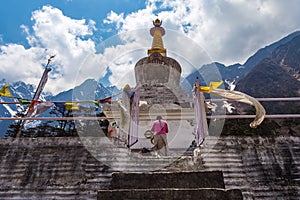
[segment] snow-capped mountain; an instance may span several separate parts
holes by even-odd
[[[20,82],[11,83],[7,83],[10,84],[11,85],[7,88],[10,90],[12,96],[15,97],[26,99],[31,99],[34,93],[34,86],[30,84],[25,84],[24,82],[18,81]],[[26,108],[25,107],[21,105],[17,104],[0,104],[0,116],[3,117],[11,117],[15,116],[18,112],[22,112],[22,110]],[[0,133],[0,137],[4,136],[9,124],[13,123],[15,121],[6,121],[2,120],[4,121],[0,121],[0,128],[1,126]],[[19,101],[15,98],[11,98],[0,96],[0,102],[17,102]],[[1,88],[6,84],[7,84],[6,80],[2,79],[0,82],[0,88]]]
[[[48,96],[47,99],[49,101],[70,101],[89,100],[97,100],[109,97],[113,94],[117,94],[121,91],[114,86],[110,86],[106,87],[102,84],[93,79],[88,79],[78,86],[74,87],[74,88],[67,91],[64,91],[54,96]]]
[[[59,101],[63,102],[65,101],[90,100],[97,100],[112,96],[114,94],[120,94],[120,90],[119,90],[114,86],[110,86],[106,87],[97,81],[92,79],[85,80],[81,85],[75,87],[67,91],[64,91],[54,96],[50,93],[43,92],[40,97],[41,101]],[[35,86],[30,84],[26,84],[23,82],[19,81],[14,83],[10,83],[9,89],[13,97],[18,97],[16,98],[11,98],[0,96],[0,102],[18,102],[18,98],[26,99],[31,100],[34,94],[35,90]],[[23,114],[28,105],[12,104],[0,104],[0,117],[11,117],[15,116],[18,112]],[[0,121],[0,137],[4,137],[7,129],[10,124],[15,122],[10,120]],[[0,80],[0,89],[7,83],[5,80]],[[43,116],[49,115],[49,112],[46,112]],[[120,96],[114,96],[115,99]]]

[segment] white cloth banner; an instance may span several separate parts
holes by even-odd
[[[197,78],[196,80],[193,91],[194,108],[195,120],[195,138],[197,145],[198,146],[202,144],[205,138],[208,134],[208,127],[206,117],[205,106],[204,97],[202,93],[200,92],[200,88],[199,83]]]
[[[255,128],[259,125],[261,124],[265,117],[266,112],[264,108],[259,102],[258,100],[244,93],[237,91],[226,90],[220,89],[215,89],[210,93],[212,94],[220,96],[226,99],[232,100],[248,104],[254,106],[256,110],[256,116],[253,122],[250,123],[250,127]]]
[[[138,133],[139,115],[139,109],[140,91],[140,84],[138,84],[134,90],[134,94],[131,105],[130,112],[130,124],[128,138],[128,142],[127,146],[129,147],[133,146],[137,141],[138,143]]]

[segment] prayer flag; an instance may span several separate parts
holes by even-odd
[[[9,86],[9,84],[5,84],[1,90],[0,91],[0,96],[9,97],[13,97],[10,92],[8,88]]]
[[[217,88],[224,82],[222,81],[218,82],[210,82],[210,85],[208,86],[201,86],[199,87],[201,92],[208,93],[210,93]]]
[[[21,98],[17,98],[20,104],[29,104],[32,102],[30,100]]]
[[[36,100],[32,100],[31,103],[30,108],[29,106],[28,114],[29,112],[31,117],[35,109],[35,106],[40,102]]]
[[[65,109],[69,111],[74,110],[79,110],[79,103],[70,102],[66,102],[65,105]]]
[[[41,93],[44,88],[45,85],[48,79],[48,73],[52,70],[49,68],[45,68],[45,70],[44,71],[41,79],[34,95],[33,100],[38,100]]]
[[[28,109],[27,112],[26,116],[29,117],[33,117],[34,113],[33,115],[34,111],[35,113],[36,105],[40,102],[36,100],[32,100]],[[25,120],[22,122],[22,126],[31,121]]]
[[[132,89],[130,87],[128,84],[123,88],[122,96],[122,100],[117,102],[119,103],[121,109],[120,118],[120,124],[121,122],[120,130],[128,135],[130,128],[129,130],[130,124],[130,117],[131,99],[127,91]]]
[[[111,103],[112,99],[112,97],[108,97],[103,99],[98,100],[99,103],[102,104],[107,103]]]
[[[134,94],[134,90],[132,90],[128,84],[124,86],[123,90],[127,95],[129,99],[133,98]]]
[[[28,117],[32,116],[34,109],[34,107],[39,98],[40,95],[48,79],[48,74],[51,70],[51,69],[47,67],[51,60],[55,56],[51,56],[48,60],[48,62],[43,73],[42,77],[36,90],[31,103],[28,110],[27,109],[26,117]],[[17,137],[20,137],[22,133],[23,132],[21,132],[24,125],[25,123],[26,125],[26,120],[22,121],[24,122],[21,121],[21,125],[18,132]]]
[[[204,142],[205,136],[209,135],[208,134],[208,128],[206,118],[205,108],[204,97],[202,93],[200,91],[200,86],[198,81],[198,77],[197,77],[195,82],[193,92],[194,108],[195,120],[196,124],[195,129],[195,139],[198,147],[200,145]]]
[[[121,126],[119,127],[124,128],[125,126],[126,121],[127,121],[129,120],[125,117],[127,116],[126,114],[128,111],[123,104],[121,100],[118,100],[117,102],[120,107],[120,124]],[[123,102],[125,97],[126,98],[125,94],[123,97]]]
[[[34,107],[34,111],[32,112],[31,117],[35,116],[39,116],[40,115],[46,111],[55,104],[52,102],[37,102]]]
[[[139,115],[139,109],[140,91],[140,83],[134,90],[130,111],[130,122],[128,138],[128,145],[126,146],[130,147],[134,145],[138,140],[138,133]]]
[[[65,102],[54,102],[54,104],[58,109],[59,112],[64,113],[66,109],[65,108]]]
[[[48,74],[51,70],[51,69],[46,67],[44,71],[41,79],[34,95],[28,111],[27,112],[26,116],[29,117],[31,116],[34,110],[34,107],[39,98],[40,95],[48,79]]]

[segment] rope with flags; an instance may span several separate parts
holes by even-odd
[[[118,96],[120,94],[117,94],[97,100],[85,100],[69,102],[60,101],[46,102],[39,100],[41,94],[47,82],[48,78],[48,73],[52,70],[48,66],[52,59],[56,56],[50,56],[46,65],[43,73],[33,97],[31,100],[13,96],[9,89],[10,84],[5,84],[1,90],[0,88],[0,95],[9,98],[17,99],[19,102],[0,102],[2,104],[24,104],[29,105],[23,117],[14,117],[19,120],[19,129],[17,133],[16,137],[21,137],[22,133],[22,130],[24,126],[28,121],[33,119],[37,120],[37,117],[46,111],[54,105],[58,108],[59,112],[61,112],[79,110],[81,104],[96,104],[97,108],[101,108],[100,104],[111,103],[114,96]],[[75,120],[74,117],[70,118],[66,117],[62,117],[66,120]],[[131,128],[134,134],[136,128],[133,124]],[[47,119],[56,119],[54,118],[48,118]],[[42,120],[46,119],[46,118],[43,117]],[[138,122],[138,116],[137,119]],[[85,119],[87,118],[82,118]]]
[[[254,128],[261,124],[264,119],[266,114],[265,110],[258,100],[241,92],[228,90],[224,90],[217,88],[224,82],[210,82],[209,86],[201,86],[197,76],[193,90],[194,112],[196,123],[195,132],[197,145],[201,145],[208,134],[208,125],[207,127],[204,97],[202,93],[217,95],[229,100],[241,102],[254,106],[256,110],[255,120],[249,125]],[[48,74],[51,70],[48,66],[54,56],[51,56],[48,60],[48,62],[32,100],[29,100],[12,96],[8,88],[10,84],[5,84],[3,88],[0,91],[0,96],[18,99],[18,102],[9,102],[12,104],[30,104],[22,123],[21,130],[26,121],[26,119],[38,116],[54,105],[61,109],[70,110],[74,110],[79,109],[79,104],[84,103],[93,103],[99,107],[99,104],[107,103],[111,103],[113,96],[104,98],[99,100],[85,100],[73,102],[45,102],[39,101],[39,97],[44,88],[48,78]],[[139,110],[140,88],[140,84],[133,89],[124,88],[124,91],[127,91],[130,101],[128,108],[122,110],[129,112],[130,119],[128,129],[128,147],[130,147],[138,141],[138,136]]]
[[[87,100],[68,102],[44,102],[39,100],[39,98],[47,82],[48,78],[48,73],[52,70],[48,66],[52,60],[55,56],[55,55],[51,56],[50,57],[46,65],[44,71],[37,88],[32,99],[33,100],[30,100],[18,97],[12,96],[12,95],[9,89],[10,84],[5,84],[1,90],[0,91],[0,96],[3,96],[9,98],[13,98],[18,100],[18,102],[0,102],[0,104],[30,104],[27,110],[26,109],[25,117],[28,118],[34,117],[38,116],[47,110],[54,105],[64,110],[78,110],[79,108],[79,104],[86,103],[92,103],[96,105],[98,107],[100,107],[100,104],[109,103],[111,103],[113,97],[119,95],[119,94],[114,95],[112,96],[97,100]],[[23,127],[26,122],[26,120],[25,120],[21,122],[21,128]]]
[[[253,122],[250,123],[250,127],[255,128],[262,123],[266,114],[266,112],[264,108],[259,102],[257,99],[246,94],[238,91],[226,90],[217,88],[224,82],[221,81],[219,82],[212,82],[211,81],[210,86],[199,86],[198,89],[202,92],[211,94],[216,95],[228,100],[241,102],[244,103],[254,106],[256,110],[256,116]],[[194,86],[194,88],[198,81],[198,78],[197,77]]]
[[[260,104],[258,100],[244,93],[237,91],[225,90],[217,88],[223,83],[222,81],[218,82],[210,82],[210,86],[200,86],[199,82],[197,77],[195,81],[194,88],[193,87],[194,107],[196,125],[195,130],[196,141],[197,145],[201,145],[204,140],[206,135],[208,135],[206,117],[204,101],[204,97],[202,94],[202,92],[219,96],[229,100],[236,101],[244,103],[251,105],[255,107],[256,111],[255,119],[250,123],[250,128],[255,128],[262,123],[265,117],[266,113],[264,107]]]
[[[14,104],[29,105],[28,109],[24,115],[24,121],[25,121],[23,125],[26,123],[26,119],[36,117],[47,111],[49,109],[54,105],[55,106],[62,112],[67,110],[68,111],[79,110],[81,105],[84,104],[94,104],[97,108],[101,108],[101,104],[110,103],[114,102],[112,101],[113,97],[120,95],[122,93],[115,94],[111,96],[102,98],[98,100],[90,100],[68,101],[46,101],[48,102],[38,100],[39,95],[40,97],[41,90],[35,96],[32,100],[22,98],[13,96],[12,95],[9,89],[10,84],[5,84],[0,91],[0,96],[16,99],[18,100],[14,102],[0,102],[0,104]],[[46,83],[45,81],[44,84]]]

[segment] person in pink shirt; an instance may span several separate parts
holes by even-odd
[[[159,154],[157,155],[162,155],[166,156],[169,155],[169,152],[167,138],[167,133],[169,132],[168,127],[168,123],[164,120],[163,120],[161,116],[157,116],[156,120],[153,122],[151,130],[153,133],[153,139],[152,141],[154,146],[153,146],[152,150],[156,151]]]

